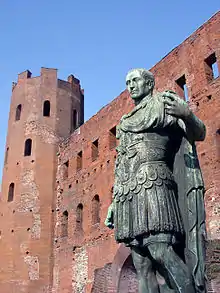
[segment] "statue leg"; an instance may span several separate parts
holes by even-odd
[[[171,286],[175,291],[177,293],[195,293],[194,284],[193,286],[192,278],[189,274],[188,269],[186,265],[182,260],[175,252],[170,244],[166,243],[153,243],[148,246],[149,252],[150,250],[151,255],[156,262],[158,267],[158,271],[162,273],[165,278]]]
[[[138,282],[139,293],[159,293],[159,289],[156,277],[156,275],[155,271],[152,266],[152,262],[150,258],[149,257],[149,252],[146,248],[146,251],[138,248],[131,248],[133,262],[137,272]]]

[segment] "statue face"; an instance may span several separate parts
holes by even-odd
[[[132,99],[136,100],[140,100],[142,99],[150,93],[152,89],[152,84],[150,80],[147,80],[143,77],[142,76],[138,70],[135,70],[131,72],[126,76],[126,85]]]

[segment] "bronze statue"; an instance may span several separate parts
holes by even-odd
[[[154,77],[152,73],[144,69],[134,69],[127,73],[126,82],[127,88],[135,104],[134,110],[122,117],[117,128],[117,137],[120,142],[117,148],[117,157],[115,165],[114,199],[109,209],[105,224],[110,228],[114,228],[116,241],[130,247],[134,265],[136,269],[139,286],[139,293],[205,293],[205,241],[206,237],[204,199],[204,187],[194,142],[205,140],[205,125],[192,112],[185,101],[172,91],[167,91],[153,94],[154,84]],[[164,285],[157,281],[160,276],[165,280]]]

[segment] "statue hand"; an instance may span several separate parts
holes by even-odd
[[[174,116],[178,118],[182,118],[183,120],[188,117],[191,113],[191,111],[187,103],[182,99],[175,93],[171,91],[164,91],[166,92],[162,93],[163,99],[165,106],[165,112],[170,115]]]
[[[107,216],[105,221],[104,223],[108,228],[113,229],[114,227],[114,219],[113,221],[114,215],[114,208],[113,203],[109,206]]]

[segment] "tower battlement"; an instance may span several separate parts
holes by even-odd
[[[67,78],[67,80],[59,79],[58,76],[58,70],[54,68],[51,68],[41,67],[40,75],[38,76],[33,77],[32,74],[33,73],[29,70],[26,70],[18,74],[17,82],[12,82],[12,91],[15,89],[18,84],[21,85],[21,84],[26,82],[31,83],[33,79],[37,79],[53,78],[58,81],[58,87],[63,87],[65,86],[70,89],[73,89],[84,95],[84,91],[81,87],[80,80],[77,78],[72,74],[70,74]]]

